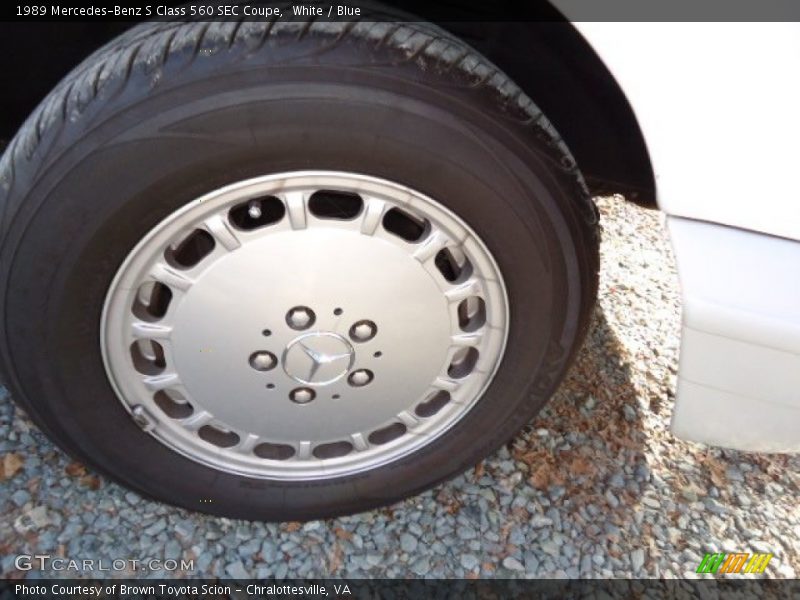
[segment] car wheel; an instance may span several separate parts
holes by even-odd
[[[165,23],[140,25],[86,60],[47,97],[12,142],[0,165],[3,240],[0,254],[4,326],[0,347],[5,372],[18,402],[61,447],[99,471],[149,497],[218,515],[269,520],[309,519],[368,509],[417,493],[473,465],[505,442],[534,416],[557,387],[586,331],[596,292],[598,246],[596,213],[571,155],[536,106],[508,78],[467,46],[431,25],[378,23]]]

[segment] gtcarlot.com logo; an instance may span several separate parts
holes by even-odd
[[[38,554],[36,555],[17,555],[15,562],[15,568],[21,571],[39,570],[46,571],[104,572],[111,571],[121,572],[146,571],[194,571],[194,560],[155,559],[131,559],[127,558],[99,559],[81,559],[56,557],[46,554]]]

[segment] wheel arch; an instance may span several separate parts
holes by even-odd
[[[587,180],[593,195],[620,193],[633,202],[648,208],[656,208],[656,190],[654,173],[643,134],[633,110],[619,84],[592,47],[571,23],[550,21],[534,22],[466,22],[450,23],[442,26],[472,45],[499,67],[536,102],[567,144]]]

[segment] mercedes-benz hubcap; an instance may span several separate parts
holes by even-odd
[[[345,376],[353,365],[355,358],[355,353],[352,346],[344,337],[332,332],[314,332],[297,337],[288,344],[283,354],[283,368],[290,377],[299,382],[319,386],[330,385]]]
[[[198,462],[227,472],[273,479],[310,479],[340,476],[370,469],[414,452],[449,429],[474,406],[492,378],[502,358],[508,327],[507,297],[502,277],[487,248],[470,228],[445,206],[409,188],[381,179],[341,172],[294,172],[242,181],[197,199],[164,219],[129,254],[110,287],[103,313],[101,345],[108,375],[124,406],[138,424],[164,444]]]

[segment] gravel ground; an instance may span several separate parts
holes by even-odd
[[[175,577],[200,576],[225,577],[569,577],[692,576],[705,551],[773,552],[768,576],[793,578],[800,569],[800,510],[797,506],[800,458],[722,451],[680,441],[669,434],[677,363],[680,306],[675,269],[660,214],[641,210],[617,198],[598,199],[604,226],[600,299],[591,333],[572,371],[547,409],[506,448],[471,471],[427,493],[382,510],[324,522],[268,524],[214,518],[151,502],[95,475],[63,455],[29,421],[0,387],[0,574],[21,577],[14,567],[15,555],[40,553],[78,558],[193,558],[196,571],[172,573]]]

